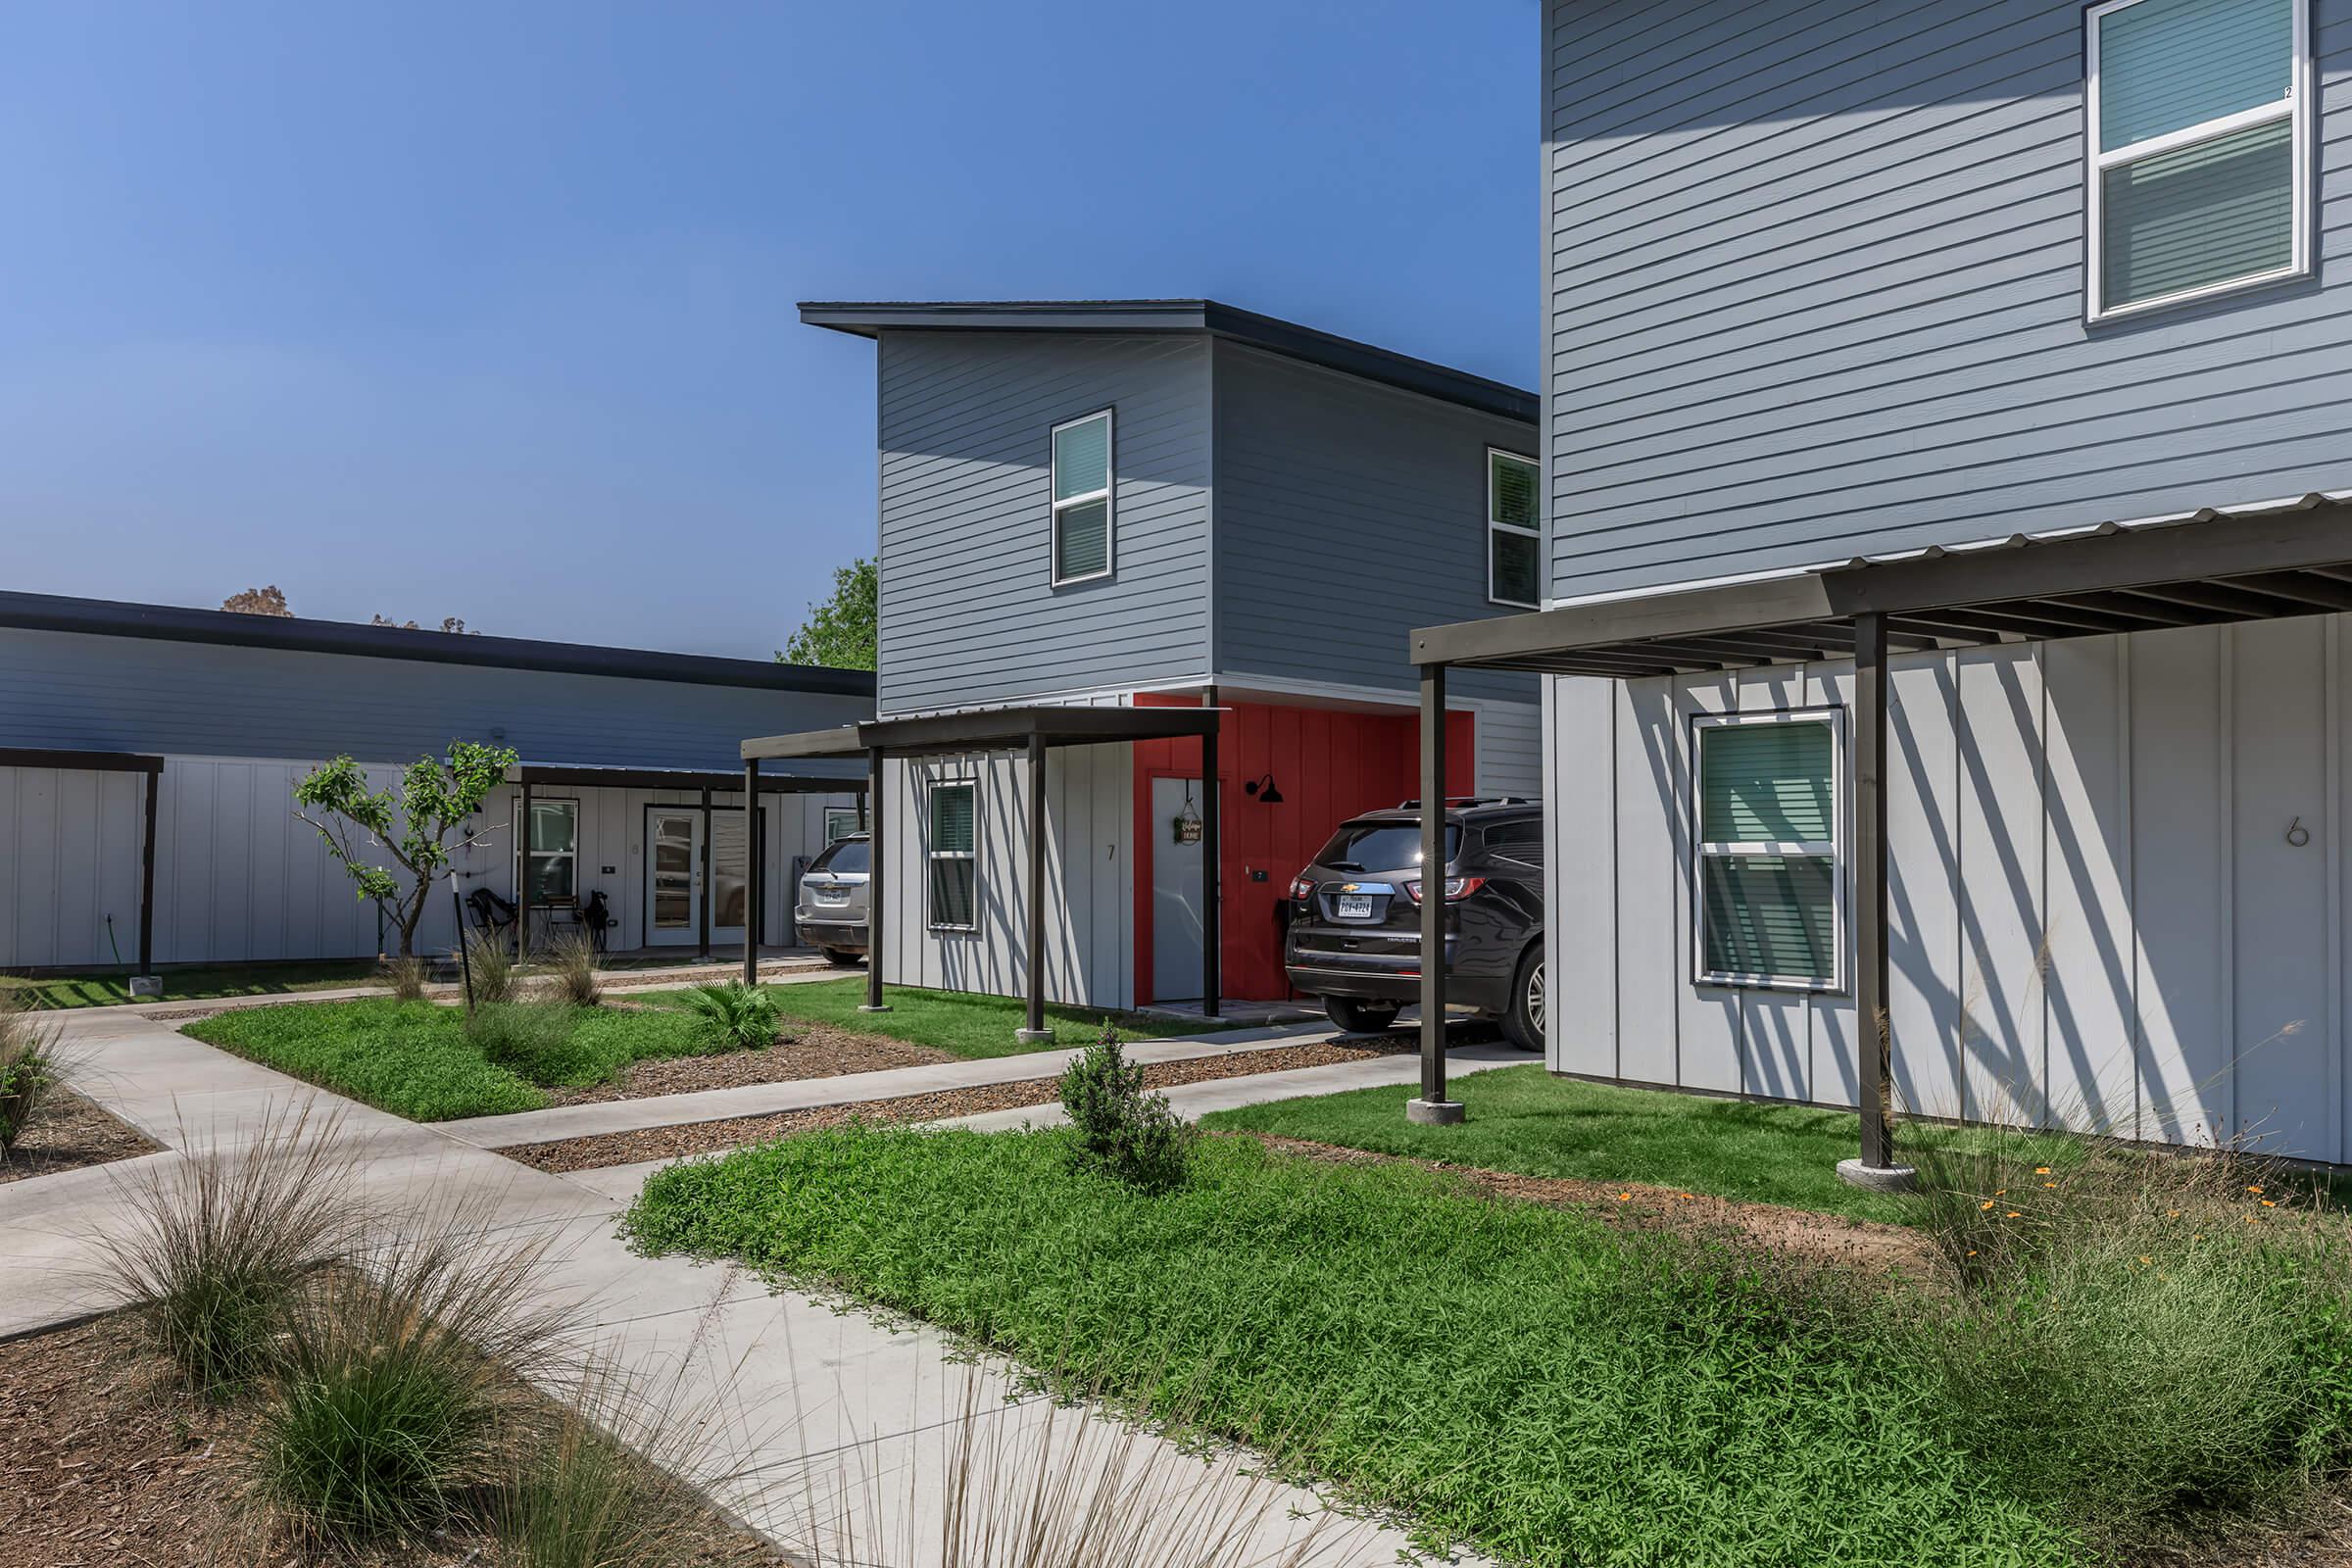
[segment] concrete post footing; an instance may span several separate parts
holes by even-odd
[[[1901,1164],[1883,1166],[1870,1164],[1859,1158],[1849,1158],[1838,1162],[1837,1173],[1841,1181],[1865,1191],[1885,1193],[1901,1193],[1915,1191],[1918,1185],[1916,1168]]]
[[[1407,1102],[1406,1114],[1409,1123],[1420,1125],[1438,1126],[1461,1124],[1465,1119],[1465,1108],[1462,1102],[1455,1101],[1427,1101],[1416,1098]]]
[[[1055,1039],[1055,1033],[1052,1028],[1034,1031],[1024,1028],[1019,1028],[1014,1031],[1014,1037],[1017,1043],[1026,1046],[1052,1044]]]

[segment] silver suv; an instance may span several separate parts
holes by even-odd
[[[836,841],[817,857],[802,877],[794,918],[801,940],[819,948],[828,961],[841,966],[855,965],[866,955],[868,947],[868,884],[871,857],[869,836],[858,832]]]

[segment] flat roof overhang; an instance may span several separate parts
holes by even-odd
[[[1037,706],[868,721],[830,729],[751,739],[742,743],[741,756],[747,760],[858,758],[879,751],[892,758],[1024,749],[1034,740],[1048,747],[1214,736],[1221,709],[1196,707],[1127,707],[1105,708]]]
[[[1625,678],[1718,671],[1855,656],[1855,617],[1878,615],[1888,649],[1898,652],[2216,624],[2352,611],[2352,508],[2343,497],[2315,494],[2274,506],[2191,514],[1851,562],[1796,574],[1417,629],[1408,638],[1413,663]]]
[[[0,767],[23,767],[73,770],[134,772],[156,775],[164,770],[165,758],[154,755],[100,751],[0,747]]]
[[[705,790],[734,792],[744,789],[745,774],[735,772],[523,762],[506,769],[505,780],[510,784],[539,787],[609,788],[652,790]],[[760,793],[862,793],[868,782],[861,773],[835,776],[760,773],[757,781]]]

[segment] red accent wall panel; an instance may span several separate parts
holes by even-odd
[[[1223,994],[1236,1000],[1280,1000],[1288,996],[1276,912],[1291,883],[1341,821],[1361,811],[1396,806],[1418,793],[1418,717],[1412,713],[1370,713],[1298,706],[1243,703],[1230,705],[1220,733],[1220,772],[1223,782]],[[1154,819],[1150,802],[1153,777],[1199,777],[1201,758],[1197,740],[1139,742],[1134,749],[1134,810],[1137,998],[1146,1001],[1198,994],[1197,977],[1173,977],[1161,988],[1152,972],[1152,857],[1168,825]],[[1475,783],[1475,714],[1455,710],[1447,715],[1447,794],[1468,795]],[[1269,807],[1245,792],[1244,785],[1271,772],[1284,800]],[[1190,706],[1192,698],[1139,693],[1139,706]]]

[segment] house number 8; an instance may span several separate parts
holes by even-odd
[[[2290,825],[2285,834],[2285,840],[2290,846],[2298,848],[2307,846],[2310,841],[2310,831],[2301,825],[2299,815],[2290,820]]]

